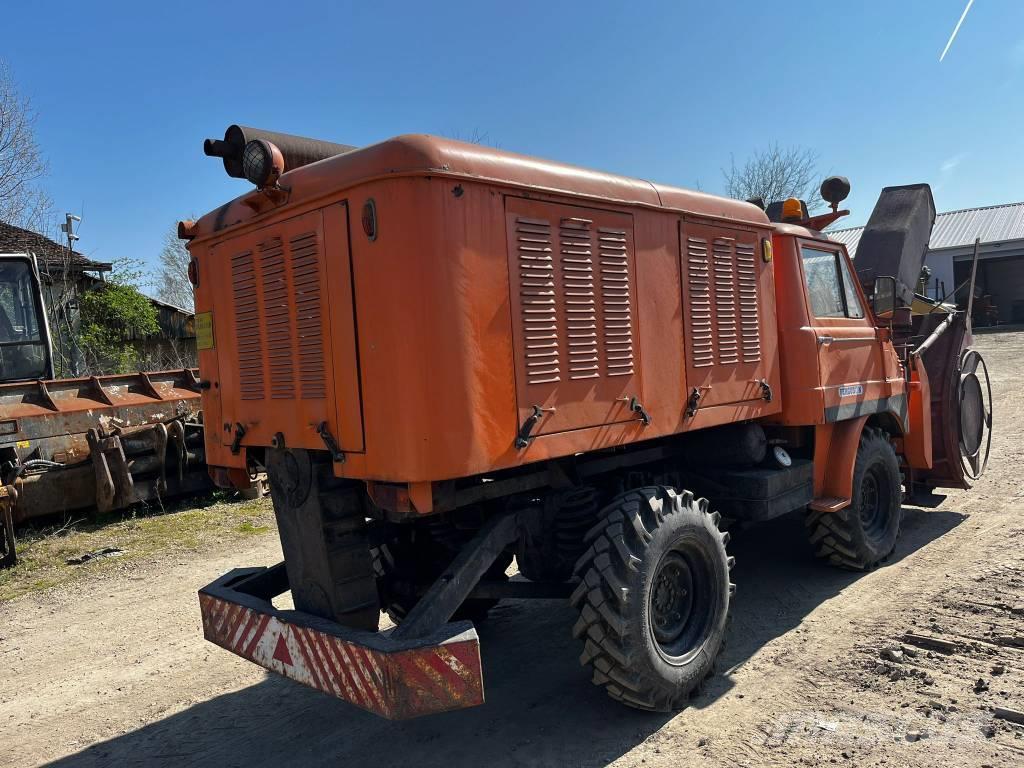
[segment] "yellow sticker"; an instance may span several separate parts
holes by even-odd
[[[16,448],[30,448],[30,440],[21,440],[16,442]]]
[[[200,312],[195,315],[196,346],[198,350],[206,350],[214,348],[214,332],[212,312]]]

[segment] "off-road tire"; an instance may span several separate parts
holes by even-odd
[[[898,538],[902,516],[902,493],[899,463],[889,438],[883,431],[865,427],[860,440],[853,476],[853,487],[851,505],[837,512],[809,512],[806,521],[809,539],[816,556],[838,567],[858,571],[871,570],[891,554]]]
[[[718,529],[719,514],[710,512],[707,501],[665,486],[648,486],[620,494],[602,512],[601,521],[586,534],[588,549],[575,565],[575,574],[581,581],[569,600],[580,614],[572,633],[585,644],[580,662],[592,668],[592,681],[615,699],[634,708],[653,711],[669,711],[683,707],[691,694],[712,674],[715,661],[723,646],[733,586],[728,577],[734,561],[725,552],[729,536]],[[665,640],[665,627],[656,630],[654,622],[661,612],[651,595],[657,586],[680,580],[665,576],[667,569],[679,569],[679,560],[685,561],[691,590],[679,589],[674,594],[690,595],[691,608],[672,613],[682,628],[674,645]],[[663,632],[660,642],[655,632]]]

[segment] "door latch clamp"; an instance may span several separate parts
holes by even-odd
[[[644,426],[650,425],[651,421],[651,417],[648,411],[644,407],[637,397],[633,395],[629,402],[629,407],[631,411],[639,415],[640,419]]]
[[[245,435],[247,430],[240,422],[236,422],[232,441],[230,445],[230,451],[232,455],[238,455],[240,451],[241,442]]]
[[[330,454],[333,461],[339,463],[344,463],[346,458],[344,453],[329,430],[328,425],[326,421],[321,421],[316,430]]]
[[[532,412],[521,425],[514,443],[517,449],[523,449],[528,446],[533,437],[530,435],[545,412],[554,412],[554,408],[545,409],[533,404]]]
[[[693,387],[687,401],[687,407],[686,411],[687,415],[691,417],[696,415],[702,395],[701,389],[697,387]]]

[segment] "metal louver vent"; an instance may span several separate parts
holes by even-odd
[[[586,379],[599,377],[599,367],[597,329],[597,310],[594,288],[594,276],[591,243],[591,220],[579,218],[562,218],[560,226],[560,257],[562,276],[562,296],[566,315],[568,372],[570,379]]]
[[[238,369],[242,400],[279,399],[326,399],[328,394],[323,342],[322,265],[320,261],[320,240],[317,231],[303,232],[289,238],[287,230],[280,235],[266,236],[247,250],[232,257],[231,262],[236,334],[238,339]]]
[[[761,350],[759,326],[759,307],[757,287],[757,270],[755,258],[755,244],[737,243],[736,252],[740,318],[740,338],[743,363],[759,362],[761,358]]]
[[[629,406],[630,398],[643,401],[638,350],[634,346],[637,318],[632,312],[634,272],[632,217],[623,213],[530,199],[506,198],[506,231],[517,402],[521,424],[530,423],[531,437],[638,419]]]
[[[256,278],[252,251],[246,251],[231,257],[231,268],[238,356],[238,370],[241,400],[257,400],[264,398],[264,381],[260,313],[256,289]]]
[[[691,236],[687,239],[687,260],[690,295],[689,315],[690,323],[690,346],[691,364],[696,368],[714,366],[714,346],[713,339],[709,264],[707,239]]]
[[[558,382],[561,378],[558,318],[556,303],[551,224],[544,220],[519,217],[516,226],[516,255],[518,266],[523,328],[526,351],[526,376],[528,385]]]
[[[626,230],[601,227],[598,232],[598,245],[601,275],[601,290],[605,363],[606,374],[610,376],[621,376],[634,374],[634,362],[628,256]]]
[[[736,291],[734,283],[734,247],[735,241],[730,238],[715,238],[713,245],[713,264],[715,319],[716,320],[717,362],[724,365],[737,363],[739,359],[739,341],[738,336]]]
[[[260,263],[263,293],[263,308],[267,358],[270,382],[270,395],[272,399],[292,399],[295,395],[294,363],[292,357],[293,343],[287,269],[282,241],[279,237],[274,237],[259,244]]]
[[[316,232],[308,232],[290,239],[292,290],[296,313],[297,347],[300,391],[302,399],[321,399],[326,397],[326,383],[323,347],[321,285],[318,242]]]

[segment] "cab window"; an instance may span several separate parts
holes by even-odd
[[[847,263],[838,252],[826,251],[802,245],[801,251],[804,275],[812,313],[818,318],[864,318],[864,312]]]
[[[40,331],[40,308],[36,299],[30,264],[26,260],[14,259],[0,263],[0,380],[7,381],[44,378],[47,374],[47,347]]]

